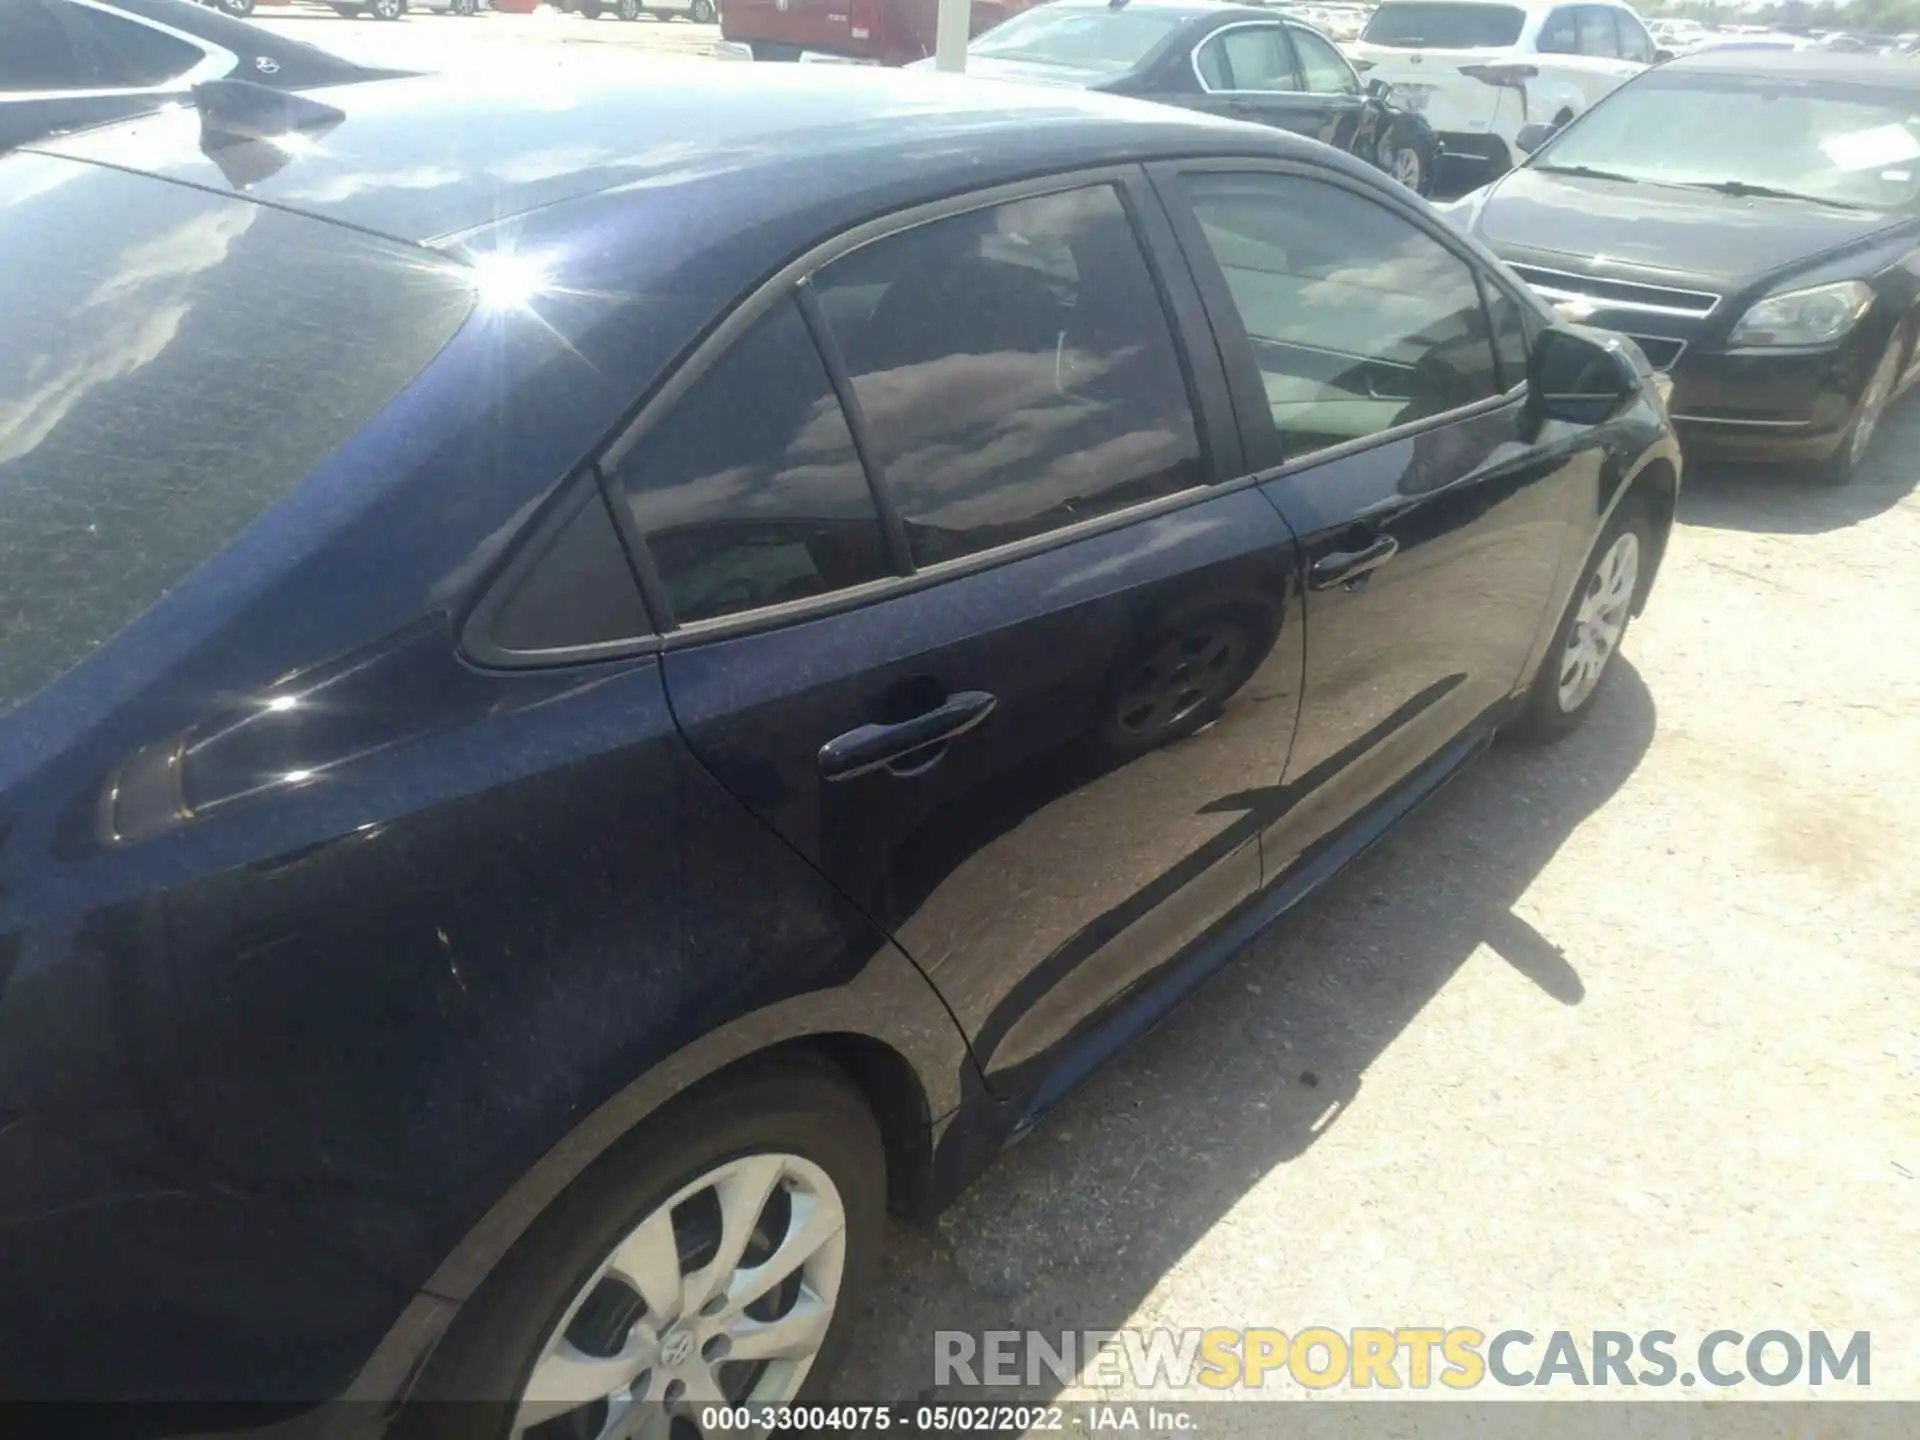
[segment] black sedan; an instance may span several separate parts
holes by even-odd
[[[1629,333],[1671,380],[1671,412],[1691,455],[1799,462],[1827,484],[1849,482],[1867,456],[1885,406],[1920,378],[1920,70],[1907,61],[1803,52],[1716,51],[1678,59],[1624,85],[1556,136],[1521,133],[1537,148],[1524,166],[1458,202],[1448,212],[1570,318]]]
[[[186,108],[0,156],[0,1397],[362,1400],[342,1418],[366,1437],[406,1394],[510,1401],[445,1432],[489,1437],[715,1433],[704,1406],[818,1394],[879,1262],[887,1208],[927,1215],[1086,1076],[1506,732],[1550,741],[1594,714],[1665,550],[1679,487],[1678,449],[1631,345],[1568,326],[1408,192],[1350,156],[1281,133],[1078,92],[804,65],[576,76],[560,106],[547,76],[335,87],[278,113],[324,138],[251,127],[284,157],[236,191]]]
[[[373,78],[378,72],[185,0],[0,0],[0,151],[48,134],[122,119],[184,100],[194,85],[211,80],[243,80],[281,90],[300,90]]]
[[[1056,0],[1011,18],[974,39],[968,49],[967,72],[980,77],[1086,88],[1144,98],[1290,130],[1359,156],[1422,195],[1430,194],[1439,158],[1439,139],[1423,118],[1395,107],[1384,82],[1365,84],[1329,38],[1299,20],[1273,10],[1196,0]]]

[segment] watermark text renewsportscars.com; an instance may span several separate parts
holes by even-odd
[[[1845,1385],[1864,1389],[1871,1385],[1871,1332],[1718,1329],[1689,1342],[1670,1331],[1486,1331],[1470,1327],[1309,1327],[1293,1332],[1270,1328],[935,1332],[934,1383],[942,1387],[1079,1386],[1096,1389],[1257,1390],[1292,1385],[1315,1390],[1471,1390],[1488,1383],[1511,1387],[1609,1387]]]

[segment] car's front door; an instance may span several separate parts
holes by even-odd
[[[1305,702],[1287,779],[1292,809],[1268,829],[1268,869],[1282,868],[1373,804],[1475,744],[1521,680],[1550,605],[1577,479],[1598,465],[1598,451],[1582,437],[1541,448],[1524,387],[1528,324],[1521,305],[1447,233],[1411,206],[1329,176],[1190,166],[1156,171],[1220,333],[1254,464],[1273,467],[1262,488],[1289,521],[1301,544],[1309,638]]]
[[[1203,92],[1194,108],[1291,131],[1337,144],[1343,118],[1351,108],[1351,125],[1357,127],[1360,105],[1356,95],[1350,105],[1339,95],[1310,93],[1300,78],[1287,28],[1277,21],[1241,21],[1214,30],[1194,51],[1194,64]]]
[[[665,411],[608,467],[643,541],[655,606],[670,613],[663,673],[675,713],[693,750],[722,782],[898,941],[942,991],[997,1092],[1026,1096],[1149,1009],[1163,971],[1258,885],[1259,804],[1280,785],[1297,714],[1302,648],[1291,534],[1255,487],[1216,488],[1242,473],[1230,407],[1198,300],[1145,178],[1126,170],[989,203],[963,201],[823,262],[761,313]],[[1204,339],[1191,365],[1174,337],[1179,325]]]
[[[1360,77],[1329,39],[1305,26],[1289,23],[1287,29],[1296,62],[1302,92],[1310,96],[1322,117],[1319,130],[1307,133],[1339,149],[1351,152],[1367,108]]]

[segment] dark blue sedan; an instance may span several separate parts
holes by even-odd
[[[1285,134],[1111,98],[913,75],[701,67],[609,82],[395,80],[292,100],[216,85],[190,107],[0,159],[0,1395],[100,1399],[497,1398],[502,1429],[549,1436],[667,1428],[705,1402],[821,1394],[878,1258],[885,1210],[925,1216],[1095,1067],[1484,748],[1498,729],[1551,739],[1589,715],[1668,541],[1680,461],[1644,362],[1626,341],[1560,326],[1510,273],[1368,165]]]

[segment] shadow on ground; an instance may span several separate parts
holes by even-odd
[[[1686,470],[1678,519],[1687,524],[1759,533],[1818,534],[1858,524],[1894,508],[1912,492],[1920,474],[1913,457],[1920,452],[1920,393],[1911,394],[1888,411],[1862,473],[1849,485],[1836,489],[1821,486],[1807,479],[1804,467],[1793,465],[1692,465]]]
[[[1622,787],[1647,752],[1656,729],[1655,705],[1638,672],[1622,660],[1585,728],[1556,748],[1529,750],[1498,746],[1352,868],[1250,947],[1142,1043],[1100,1073],[1047,1123],[1001,1158],[931,1233],[895,1226],[878,1295],[860,1321],[839,1391],[848,1400],[932,1398],[936,1330],[1106,1330],[1124,1325],[1161,1278],[1267,1174],[1301,1156],[1349,1110],[1366,1104],[1366,1071],[1482,944],[1562,1005],[1582,1004],[1586,990],[1574,965],[1512,909],[1575,828]]]

